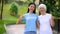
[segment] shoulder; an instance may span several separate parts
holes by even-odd
[[[29,13],[22,15],[24,16],[29,15],[27,14]]]
[[[37,13],[36,15],[35,13],[34,16],[38,17]]]
[[[27,13],[23,15],[28,15],[28,13]]]
[[[37,14],[34,15],[39,16]]]
[[[42,15],[37,16],[40,18],[41,16]]]
[[[50,19],[52,16],[52,14],[47,14],[47,15]]]
[[[52,16],[52,14],[49,14],[47,13],[48,16]]]

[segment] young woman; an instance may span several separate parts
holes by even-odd
[[[45,4],[40,4],[38,8],[39,9],[39,13],[42,14],[38,17],[40,18],[38,19],[40,23],[40,34],[53,34],[51,26],[54,27],[54,22],[53,18],[51,14],[46,13],[47,9]]]
[[[20,17],[16,24],[18,24],[20,21],[20,24],[22,20],[25,20],[26,21],[26,25],[24,34],[36,34],[36,25],[38,18],[38,17],[35,13],[36,9],[36,5],[34,3],[30,3],[28,6],[28,13],[23,15],[23,16]]]

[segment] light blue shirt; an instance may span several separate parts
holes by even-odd
[[[36,25],[38,18],[39,17],[35,14],[31,14],[27,13],[28,14],[24,14],[24,16],[23,20],[27,21],[26,22],[26,25],[25,32],[30,31],[36,31]]]

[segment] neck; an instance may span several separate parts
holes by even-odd
[[[41,15],[45,15],[47,13],[41,13]]]
[[[32,14],[32,11],[29,11],[30,14]]]

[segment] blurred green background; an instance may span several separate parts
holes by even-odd
[[[47,13],[51,13],[54,16],[55,19],[55,21],[59,22],[57,20],[60,19],[60,0],[0,0],[0,24],[3,23],[3,25],[0,25],[0,26],[2,26],[1,28],[2,28],[3,31],[5,32],[3,28],[5,27],[3,26],[4,24],[15,24],[18,18],[19,19],[20,16],[24,14],[27,13],[28,5],[29,3],[34,2],[36,4],[36,13],[38,14],[38,6],[40,4],[43,3],[47,5]],[[23,21],[22,23],[24,23]],[[0,31],[2,30],[0,29]],[[3,4],[3,7],[2,4]],[[4,1],[2,2],[2,1]],[[2,11],[2,10],[4,10]],[[2,12],[2,13],[1,13]]]

